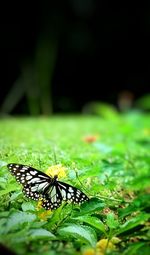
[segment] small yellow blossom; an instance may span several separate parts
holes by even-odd
[[[42,207],[43,200],[44,199],[40,198],[36,207],[36,210],[39,211]]]
[[[52,211],[51,210],[47,210],[49,211],[42,212],[38,214],[38,216],[41,220],[42,221],[46,221],[48,216],[52,214]]]
[[[94,249],[93,248],[90,248],[86,249],[83,253],[83,255],[95,255],[96,254]]]
[[[44,200],[43,198],[39,198],[41,199],[39,200],[37,205],[36,208],[37,211],[41,210],[42,206],[42,204]]]
[[[48,211],[40,212],[39,211],[38,216],[42,221],[46,221],[48,216],[53,212],[50,210],[46,210]],[[36,209],[38,211],[42,208],[42,204],[44,199],[42,198],[40,198],[40,200],[38,202]]]
[[[101,251],[105,251],[106,249],[106,248],[110,250],[114,250],[115,249],[115,245],[110,241],[112,240],[108,241],[108,239],[101,239],[101,240],[97,242],[96,247],[100,249]]]
[[[62,178],[66,177],[66,174],[67,168],[61,165],[62,164],[56,164],[58,165],[54,165],[48,168],[45,173],[50,176],[54,177],[56,175],[59,177],[57,178]]]
[[[93,248],[88,248],[84,250],[82,254],[85,255],[105,255],[106,251],[106,250],[110,252],[111,251],[115,250],[116,248],[117,247],[113,244],[115,244],[121,241],[119,238],[114,237],[110,240],[106,239],[102,239],[97,242],[95,249]]]

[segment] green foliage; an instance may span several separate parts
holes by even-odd
[[[117,230],[117,234],[120,234],[127,231],[132,229],[135,228],[135,227],[143,224],[144,226],[144,222],[145,222],[150,218],[150,214],[141,213],[137,216],[132,218],[127,221],[122,225],[120,227],[118,231]]]
[[[2,119],[0,126],[1,141],[0,180],[0,242],[5,246],[18,254],[24,254],[31,255],[38,254],[49,255],[64,254],[83,255],[85,250],[90,248],[95,252],[99,240],[108,240],[108,247],[100,247],[102,254],[123,255],[146,255],[150,254],[150,232],[149,228],[150,210],[150,160],[149,156],[150,140],[149,115],[137,111],[120,114],[114,109],[108,106],[99,104],[93,106],[97,116],[79,116],[44,118],[10,118]],[[44,171],[52,165],[61,164],[67,168],[66,175],[62,180],[71,184],[82,190],[90,197],[90,201],[83,204],[74,206],[63,204],[55,211],[48,213],[43,209],[37,209],[37,202],[28,199],[23,196],[21,187],[10,174],[6,166],[10,162],[27,164]],[[90,142],[87,138],[88,135],[95,137]]]
[[[73,224],[69,224],[62,226],[64,227],[59,228],[58,231],[59,235],[65,240],[69,240],[73,238],[77,239],[78,241],[80,240],[82,246],[82,243],[86,243],[92,245],[90,246],[95,247],[97,239],[96,236],[95,231],[91,228],[87,226],[83,226],[76,224],[75,224],[71,223]]]
[[[83,223],[83,222],[88,224],[89,225],[93,226],[94,228],[99,230],[105,234],[106,234],[105,227],[105,226],[101,220],[94,216],[88,215],[83,215],[85,216],[81,216],[74,218],[74,219],[82,223]]]
[[[119,227],[119,223],[115,218],[114,214],[113,213],[109,213],[107,216],[107,218],[106,222],[107,226],[111,229],[117,229],[115,228]]]
[[[145,95],[136,101],[136,103],[137,107],[141,108],[139,109],[150,110],[150,94],[147,94]]]

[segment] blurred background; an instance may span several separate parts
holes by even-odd
[[[149,88],[150,80],[149,70],[150,66],[149,57],[150,33],[150,8],[149,4],[140,3],[132,6],[126,2],[118,3],[104,1],[88,0],[72,0],[60,1],[41,1],[33,5],[27,2],[14,5],[14,2],[5,7],[1,8],[1,78],[0,109],[1,115],[21,114],[28,115],[51,115],[57,113],[85,113],[91,110],[91,106],[97,102],[103,102],[114,106],[121,111],[127,110],[133,107],[140,107],[146,110],[150,109],[150,92]]]

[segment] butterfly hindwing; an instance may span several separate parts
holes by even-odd
[[[75,187],[73,187],[73,186],[63,182],[58,181],[58,187],[61,193],[62,197],[64,201],[69,201],[74,203],[75,204],[79,204],[89,200],[89,198],[81,191]]]
[[[50,209],[58,209],[56,208],[60,207],[61,203],[62,203],[63,199],[62,195],[59,189],[58,190],[58,186],[56,182],[55,185],[53,185],[47,193],[45,199],[43,201],[42,205],[45,209],[49,210]]]
[[[57,181],[53,187],[47,192],[46,197],[44,202],[43,200],[42,206],[46,209],[55,209],[59,207],[61,205],[62,201],[71,202],[72,202],[75,204],[79,204],[89,200],[89,198],[82,192],[78,189],[68,184],[63,182]]]

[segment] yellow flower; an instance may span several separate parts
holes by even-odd
[[[84,250],[82,254],[85,255],[105,255],[106,251],[106,250],[110,252],[116,249],[116,247],[117,246],[113,245],[121,241],[119,238],[114,237],[110,240],[106,239],[101,239],[101,240],[97,242],[95,249],[93,248],[88,248]]]
[[[38,216],[41,220],[42,221],[46,221],[48,216],[52,214],[52,211],[51,210],[47,210],[49,211],[42,212],[38,214]]]
[[[46,221],[48,216],[53,212],[51,210],[47,210],[43,212],[40,212],[39,211],[38,216],[42,221]],[[44,200],[45,199],[41,198],[40,199],[38,202],[36,209],[38,211],[42,208],[42,204]]]
[[[115,245],[111,242],[111,239],[110,241],[107,239],[101,239],[101,240],[97,242],[96,247],[100,249],[101,252],[105,251],[107,247],[108,250],[114,250],[115,249]]]
[[[95,255],[95,250],[93,248],[90,248],[86,249],[83,253],[83,255]]]
[[[48,168],[45,173],[50,176],[54,177],[56,175],[59,177],[57,178],[62,178],[66,177],[66,170],[68,169],[60,164],[56,164],[58,165],[54,165]]]
[[[42,203],[43,199],[41,197],[40,200],[38,202],[36,209],[38,212],[42,207]]]
[[[40,198],[37,205],[36,210],[38,211],[42,209],[42,207],[43,209],[42,204],[44,200],[44,198]],[[49,211],[50,211],[50,210],[49,209]]]

